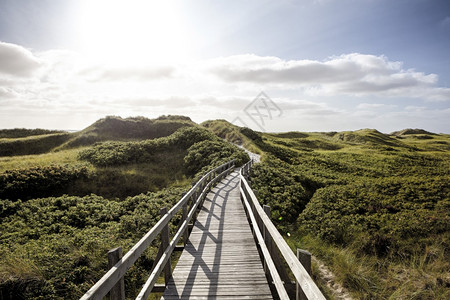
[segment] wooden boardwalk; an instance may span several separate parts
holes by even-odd
[[[273,299],[250,227],[240,198],[239,187],[239,173],[235,171],[222,180],[208,195],[195,223],[187,244],[178,262],[162,298],[167,300],[172,299]]]

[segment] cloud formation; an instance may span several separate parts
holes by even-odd
[[[0,74],[15,76],[20,77],[26,77],[30,76],[39,68],[41,64],[37,58],[28,50],[18,45],[8,43],[0,42]]]
[[[79,54],[69,51],[55,50],[35,53],[17,45],[0,42],[0,127],[26,126],[18,121],[38,120],[37,116],[44,114],[52,117],[57,122],[74,114],[84,115],[89,122],[108,114],[128,116],[133,115],[143,115],[154,117],[160,114],[187,114],[199,121],[212,118],[224,118],[230,120],[245,116],[244,110],[263,89],[283,111],[283,117],[273,130],[288,130],[282,127],[292,125],[289,129],[319,130],[341,122],[342,128],[351,128],[350,124],[359,124],[363,127],[372,127],[364,123],[369,118],[378,123],[381,115],[398,117],[398,120],[412,120],[422,113],[432,114],[441,121],[448,117],[447,103],[450,99],[450,88],[438,86],[438,76],[404,68],[402,62],[390,61],[387,57],[355,53],[332,57],[323,61],[313,60],[286,60],[271,56],[267,57],[250,54],[224,57],[176,65],[136,64],[99,65],[86,59]],[[62,126],[41,124],[40,127],[62,128]],[[421,112],[414,109],[403,109],[407,107],[425,107]],[[301,123],[304,127],[296,128],[299,119],[310,123]],[[430,106],[438,106],[443,109],[430,109]],[[354,103],[352,107],[346,103]]]
[[[275,57],[264,57],[253,55],[241,55],[217,59],[212,61],[210,71],[219,78],[228,83],[249,83],[269,85],[283,85],[291,87],[303,88],[311,92],[328,95],[337,94],[359,95],[378,94],[414,97],[420,90],[419,97],[426,97],[425,93],[430,93],[430,99],[449,100],[448,94],[450,89],[437,87],[438,76],[434,74],[426,74],[422,72],[418,72],[413,69],[403,70],[403,63],[389,61],[387,57],[355,53],[330,58],[324,61],[302,60],[292,60],[288,61]]]
[[[174,74],[175,68],[171,66],[149,66],[145,67],[141,66],[123,66],[119,67],[105,66],[95,66],[81,71],[80,75],[87,78],[90,81],[119,81],[142,80],[153,80],[160,79],[169,78]]]

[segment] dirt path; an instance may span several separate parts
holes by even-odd
[[[316,263],[318,267],[319,275],[325,282],[325,283],[328,288],[332,293],[335,299],[344,300],[353,300],[353,299],[343,286],[340,283],[336,282],[334,274],[328,268],[325,264],[316,258],[317,257],[312,256],[312,261]]]
[[[261,160],[261,156],[258,154],[251,152],[245,148],[241,145],[235,145],[238,147],[244,150],[254,162],[255,163],[259,163]]]

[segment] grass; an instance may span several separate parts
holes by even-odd
[[[448,197],[450,161],[450,135],[438,135],[417,130],[388,134],[368,129],[351,132],[307,133],[296,132],[263,134],[235,126],[223,120],[202,123],[209,133],[186,118],[170,117],[154,119],[109,117],[98,121],[81,133],[71,136],[70,142],[54,148],[53,140],[39,135],[16,139],[0,139],[5,144],[25,148],[33,143],[51,152],[32,155],[17,155],[0,157],[0,172],[15,169],[26,170],[34,167],[83,165],[89,168],[89,177],[75,179],[64,192],[70,195],[23,201],[1,201],[0,212],[5,214],[0,241],[0,285],[10,284],[9,290],[30,288],[34,291],[42,290],[49,295],[78,295],[95,281],[104,272],[103,251],[120,243],[127,251],[157,219],[160,207],[178,199],[182,191],[188,188],[199,171],[230,157],[238,152],[210,133],[231,142],[240,144],[262,155],[263,163],[255,167],[250,183],[261,201],[271,206],[279,230],[291,232],[290,247],[309,250],[331,269],[340,283],[357,299],[450,299],[448,212],[450,204]],[[129,272],[127,282],[134,289],[141,284],[143,271],[152,263],[150,253]],[[119,159],[119,163],[94,164],[89,160],[81,161],[79,153],[84,151]],[[317,266],[313,264],[313,275],[326,295],[333,297],[319,277]],[[169,134],[180,127],[187,127],[168,139],[145,141],[141,140]],[[138,141],[133,143],[115,142],[92,146],[95,141]],[[195,170],[187,170],[186,161],[195,166]],[[38,247],[46,247],[46,253],[36,253]],[[160,132],[148,131],[149,128],[166,128]],[[195,147],[190,144],[194,139],[199,141]],[[69,209],[58,209],[65,204]],[[58,291],[47,290],[58,286]],[[182,131],[191,135],[179,135]]]
[[[209,130],[221,138],[229,142],[234,144],[241,145],[248,150],[258,154],[264,154],[252,141],[252,140],[242,133],[242,128],[232,124],[225,120],[209,120],[202,123],[201,125]]]
[[[308,250],[320,259],[334,272],[337,281],[347,288],[356,299],[450,299],[449,252],[449,214],[450,204],[448,196],[450,177],[450,135],[428,133],[418,130],[408,131],[404,134],[384,134],[375,130],[365,129],[353,132],[307,133],[293,132],[279,134],[253,133],[260,136],[251,139],[263,152],[263,163],[255,168],[251,178],[253,187],[261,202],[271,205],[273,213],[283,216],[283,220],[291,220],[292,213],[301,217],[296,222],[276,220],[278,228],[293,233],[296,239],[292,246]],[[310,195],[306,207],[297,201],[306,195]],[[301,194],[293,192],[292,188],[299,191],[303,188],[307,193]],[[324,282],[317,279],[325,292]],[[317,276],[317,268],[313,266],[313,273]]]
[[[348,290],[355,299],[449,299],[450,291],[448,284],[450,264],[446,258],[442,246],[435,246],[415,255],[407,260],[394,262],[388,258],[376,258],[360,254],[350,247],[337,247],[303,232],[300,232],[292,235],[287,241],[293,249],[297,248],[306,249],[325,263],[335,275],[337,280]],[[324,291],[328,295],[323,281],[316,280]],[[319,276],[317,268],[313,266],[312,270],[315,277]],[[434,258],[430,260],[430,251]]]
[[[92,286],[106,271],[106,251],[121,245],[125,254],[159,219],[161,207],[172,207],[201,175],[210,168],[235,157],[241,162],[247,161],[248,157],[242,150],[228,144],[207,130],[185,118],[169,116],[152,120],[137,118],[126,119],[114,118],[102,120],[90,127],[89,133],[95,132],[97,141],[112,139],[116,141],[70,149],[53,150],[43,154],[0,157],[0,190],[6,199],[0,201],[0,297],[32,299],[77,299]],[[137,294],[153,263],[159,241],[155,241],[146,252],[127,273],[125,280],[128,295]],[[82,152],[96,154],[98,159],[121,158],[117,163],[95,164],[83,158]],[[148,127],[165,129],[158,130],[157,135],[169,134],[179,128],[175,133],[158,139],[146,140],[139,134],[154,134],[147,131]],[[181,212],[169,224],[172,236],[180,218]],[[126,137],[128,126],[135,131],[135,136]],[[114,126],[120,126],[119,136],[110,136],[115,133]],[[192,161],[195,168],[187,168],[186,160]],[[17,139],[35,141],[39,136]],[[159,295],[151,295],[155,300]]]
[[[42,154],[32,155],[12,156],[8,156],[0,157],[0,172],[12,169],[24,169],[37,166],[47,166],[55,164],[77,164],[81,163],[77,159],[78,153],[85,148],[79,148],[73,149],[65,150],[57,152],[51,152]]]

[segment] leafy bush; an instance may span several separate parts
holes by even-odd
[[[166,206],[170,207],[179,200],[185,187],[129,197],[123,201],[109,200],[95,195],[80,197],[69,196],[35,199],[24,202],[1,201],[3,214],[0,222],[0,293],[7,300],[10,294],[15,299],[78,299],[107,271],[107,251],[121,245],[125,253],[158,221],[161,207]],[[140,289],[152,264],[157,248],[153,245],[125,275],[127,295],[133,295]],[[170,226],[172,235],[178,220],[176,217]]]
[[[236,159],[235,165],[240,166],[249,161],[248,155],[241,149],[233,145],[225,143],[222,141],[216,141],[204,140],[206,141],[197,142],[188,149],[188,152],[184,159],[185,164],[189,174],[193,175],[199,172],[203,173],[204,168],[210,169],[218,166],[232,159]]]
[[[204,140],[219,141],[219,139],[211,133],[204,129],[197,127],[186,127],[180,129],[171,135],[166,137],[138,142],[109,142],[98,144],[91,148],[84,150],[79,154],[79,158],[88,161],[97,166],[112,166],[124,164],[148,162],[154,160],[155,156],[161,153],[170,153],[176,151],[186,151],[191,145]]]
[[[87,167],[68,166],[52,165],[53,166],[35,167],[27,169],[18,169],[8,170],[0,174],[0,198],[14,200],[20,199],[27,200],[32,198],[49,196],[65,190],[74,180],[88,177],[89,173]]]
[[[271,206],[273,219],[279,224],[291,224],[295,222],[298,216],[303,210],[316,189],[321,185],[299,174],[295,173],[289,165],[273,158],[278,163],[266,164],[257,164],[253,167],[251,175],[251,185],[257,192],[258,198],[265,204]],[[278,164],[278,167],[273,166]]]

